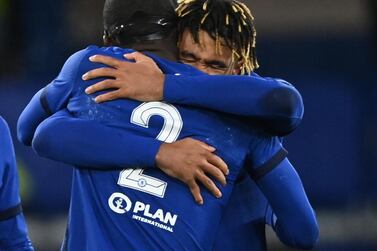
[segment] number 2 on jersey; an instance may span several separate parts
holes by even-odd
[[[152,116],[161,116],[164,120],[164,124],[156,139],[169,143],[176,141],[182,129],[183,123],[180,113],[175,107],[169,104],[161,102],[148,102],[142,104],[133,110],[131,117],[130,122],[145,128],[149,128],[149,121]],[[144,169],[126,169],[121,172],[118,181],[118,185],[154,195],[155,196],[163,198],[166,190],[167,184],[166,182],[150,176],[143,174]]]

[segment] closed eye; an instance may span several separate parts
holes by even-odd
[[[224,62],[216,60],[212,60],[210,61],[206,61],[205,64],[210,67],[214,69],[221,69],[219,70],[227,69],[228,67]]]
[[[180,57],[179,60],[184,63],[192,63],[196,62],[200,60],[195,54],[185,51],[181,51],[180,53]]]

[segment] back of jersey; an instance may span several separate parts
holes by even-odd
[[[76,78],[78,88],[72,90],[73,94],[68,104],[70,111],[78,117],[90,119],[108,126],[128,131],[140,136],[156,138],[161,141],[170,142],[187,137],[192,137],[208,143],[216,147],[218,153],[227,163],[230,168],[228,185],[222,189],[223,199],[216,199],[203,188],[202,191],[205,202],[203,206],[197,205],[187,187],[183,183],[169,177],[154,166],[146,170],[136,169],[128,169],[121,171],[94,171],[81,168],[74,171],[69,224],[65,244],[66,250],[111,250],[211,250],[219,223],[233,186],[233,182],[244,163],[248,150],[250,138],[248,131],[237,122],[217,115],[209,111],[173,105],[161,102],[141,103],[129,100],[118,100],[99,105],[83,92],[87,83],[82,82],[81,78]],[[77,74],[79,76],[96,66],[88,62],[81,64]],[[180,68],[176,64],[172,63],[173,72]],[[165,68],[169,68],[166,61],[162,61]],[[91,53],[99,53],[97,49]]]

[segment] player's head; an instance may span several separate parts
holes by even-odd
[[[174,9],[177,6],[173,0],[106,0],[103,12],[104,34],[104,42],[106,46],[114,45],[144,51],[164,52],[176,54],[176,44],[177,38],[176,25],[177,21]]]
[[[244,4],[235,0],[178,0],[179,5],[176,10],[178,17],[178,31],[181,35],[179,40],[180,54],[180,58],[182,62],[190,64],[210,74],[240,74],[250,73],[258,67],[256,55],[256,30],[254,24],[254,19],[248,7]]]

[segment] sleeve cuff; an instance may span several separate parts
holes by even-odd
[[[148,159],[143,159],[140,161],[144,163],[143,164],[142,166],[152,167],[156,167],[156,162],[155,164],[156,158],[156,156],[159,150],[162,143],[164,143],[164,142],[156,140],[153,141],[153,142],[148,145],[148,149],[146,151],[146,156],[143,156],[147,158]]]
[[[250,171],[249,172],[250,176],[255,180],[257,180],[261,178],[265,175],[271,171],[282,161],[287,157],[288,153],[284,148],[281,148],[274,156],[262,165],[259,167]]]
[[[47,97],[48,87],[47,85],[43,90],[40,97],[40,102],[43,109],[50,117],[53,113],[50,107],[49,106]]]
[[[3,221],[11,218],[21,213],[22,212],[22,208],[21,204],[19,204],[15,206],[7,209],[3,211],[0,211],[0,221]]]

